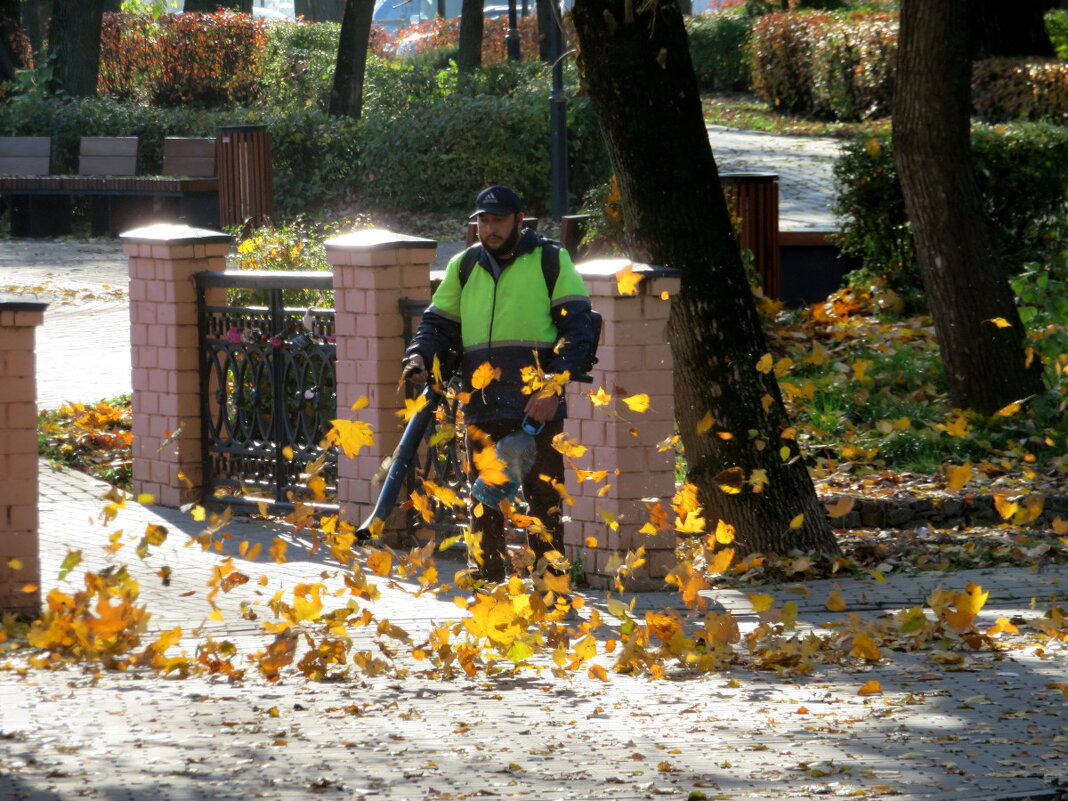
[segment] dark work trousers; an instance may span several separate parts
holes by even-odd
[[[527,540],[536,557],[535,565],[545,553],[554,550],[564,553],[561,509],[563,502],[560,495],[553,485],[539,478],[543,475],[551,477],[562,485],[565,477],[563,455],[552,446],[553,437],[563,431],[563,421],[549,421],[535,438],[536,446],[536,462],[522,484],[523,493],[528,505],[528,514],[539,519],[547,531],[528,531]],[[482,578],[496,582],[502,581],[511,572],[507,557],[503,512],[484,506],[480,517],[472,517],[472,530],[481,534],[481,544],[483,561],[478,571]],[[495,443],[520,428],[522,420],[504,419],[476,425]],[[474,467],[474,454],[484,446],[469,435],[467,441],[469,457],[471,461],[471,482],[478,478]]]

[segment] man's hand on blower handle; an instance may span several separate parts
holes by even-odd
[[[422,385],[426,383],[428,379],[428,375],[423,357],[419,353],[414,353],[409,356],[405,363],[403,373],[403,378],[417,385]]]

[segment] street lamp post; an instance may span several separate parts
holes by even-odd
[[[507,34],[507,56],[509,60],[516,61],[520,60],[520,35],[517,25],[517,4],[516,0],[509,0],[508,6],[509,20],[509,26]]]
[[[550,99],[550,152],[551,174],[551,214],[554,219],[559,220],[567,213],[568,201],[568,154],[566,109],[566,99],[563,89],[563,37],[561,12],[555,0],[551,0],[554,6],[553,21],[550,27],[552,62],[552,87]]]

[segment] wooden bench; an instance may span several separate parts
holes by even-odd
[[[214,173],[214,139],[167,138],[164,143],[164,175],[139,177],[136,173],[139,143],[136,137],[83,137],[80,144],[79,174],[71,176],[20,174],[0,174],[0,194],[17,200],[13,203],[12,234],[19,236],[48,236],[63,232],[59,219],[49,226],[32,219],[15,221],[14,207],[23,199],[38,196],[90,197],[93,234],[114,233],[152,221],[183,220],[189,224],[213,228],[218,226],[218,179]],[[65,222],[68,231],[70,213],[68,209]],[[38,215],[35,207],[30,216]]]
[[[37,237],[63,234],[69,230],[69,199],[61,197],[38,197],[31,193],[15,193],[6,191],[5,186],[21,183],[31,187],[38,178],[47,181],[51,168],[51,137],[0,137],[0,194],[8,195],[7,199],[10,210],[11,235],[18,237]],[[63,225],[64,220],[68,223],[64,231]]]

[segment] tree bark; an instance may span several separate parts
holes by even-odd
[[[1026,360],[1023,345],[1025,334],[1008,281],[1007,270],[995,255],[970,155],[970,66],[968,28],[970,0],[903,0],[901,7],[897,78],[893,110],[893,150],[916,246],[918,264],[928,297],[953,406],[990,414],[1012,402],[1043,391],[1039,359]],[[1001,319],[1009,324],[1003,327],[993,321]]]
[[[752,551],[785,553],[795,549],[836,554],[839,550],[795,441],[774,374],[756,369],[767,346],[733,231],[702,115],[701,105],[680,8],[671,0],[647,5],[623,0],[576,0],[572,13],[578,37],[582,74],[618,179],[632,257],[682,270],[682,289],[673,301],[669,333],[674,362],[676,417],[686,454],[689,480],[697,486],[710,527],[719,519],[735,526],[738,543]],[[716,419],[712,431],[699,435],[696,427],[708,412]]]
[[[483,0],[463,0],[462,4],[459,41],[459,49],[457,57],[457,68],[462,73],[469,73],[473,72],[481,67],[481,56],[484,24],[483,13]]]
[[[43,52],[48,19],[52,16],[52,0],[24,0],[22,11],[22,23],[25,28],[30,39],[32,50],[36,58]]]
[[[553,59],[552,44],[549,26],[558,24],[552,7],[554,0],[536,0],[536,13],[538,30],[539,52],[539,57],[542,61],[549,62]]]
[[[73,97],[90,97],[96,94],[98,79],[103,0],[55,0],[50,33],[49,52],[55,56],[54,81],[57,89]]]
[[[347,116],[358,120],[362,110],[362,98],[369,38],[374,8],[374,0],[347,0],[340,32],[339,47],[329,105],[329,113],[333,116]]]

